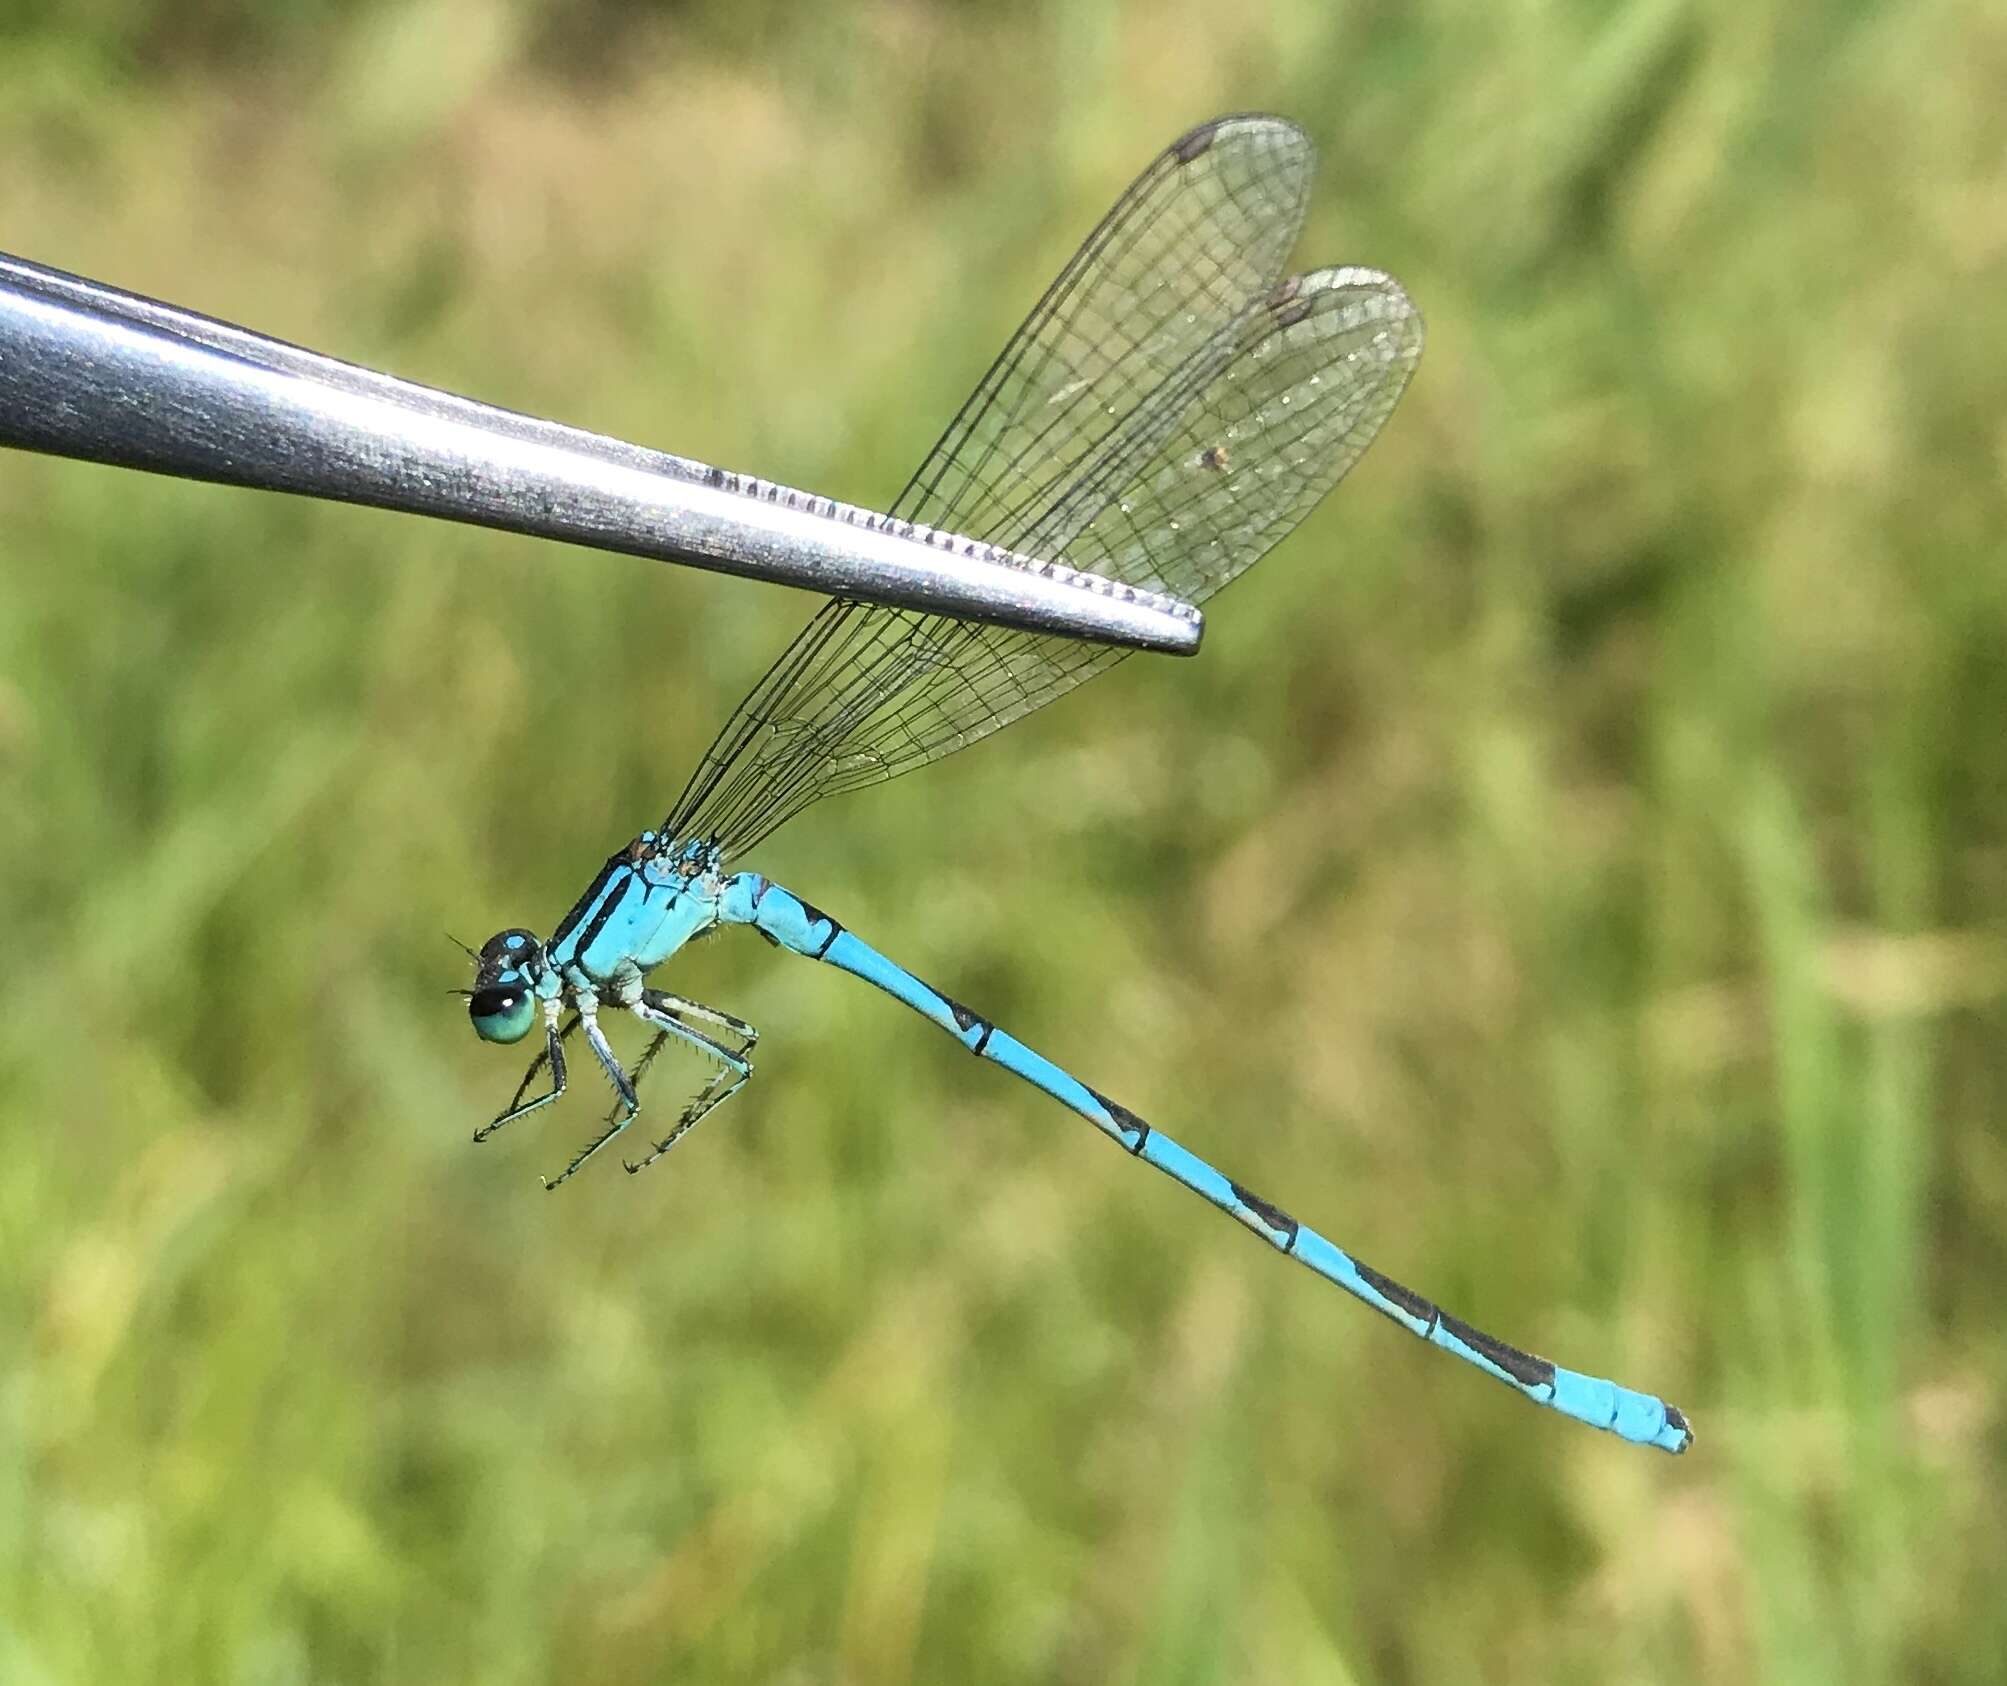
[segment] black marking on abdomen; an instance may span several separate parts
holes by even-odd
[[[1139,1117],[1098,1091],[1089,1090],[1096,1100],[1108,1113],[1122,1131],[1134,1133],[1134,1141],[1127,1144],[1132,1154],[1139,1154],[1152,1133],[1152,1127]]]
[[[1538,1387],[1550,1385],[1554,1378],[1554,1366],[1550,1361],[1512,1346],[1475,1328],[1448,1314],[1438,1312],[1438,1320],[1443,1328],[1525,1386]]]
[[[1423,1296],[1383,1275],[1356,1258],[1353,1263],[1364,1281],[1384,1298],[1426,1323],[1431,1329],[1441,1316],[1439,1308]]]
[[[1555,1366],[1550,1361],[1508,1344],[1447,1313],[1427,1299],[1355,1259],[1355,1265],[1363,1279],[1381,1295],[1425,1323],[1421,1338],[1428,1339],[1439,1326],[1522,1385],[1536,1388],[1553,1384]]]
[[[830,928],[829,934],[817,951],[810,957],[819,960],[826,956],[837,937],[844,933],[844,926],[813,904],[796,897],[810,923],[826,922]]]
[[[1229,1179],[1230,1185],[1237,1200],[1244,1206],[1256,1214],[1269,1228],[1287,1236],[1287,1241],[1282,1250],[1286,1253],[1294,1248],[1299,1230],[1298,1222],[1289,1214],[1243,1186]]]
[[[980,1036],[971,1047],[972,1052],[979,1054],[987,1044],[994,1027],[992,1023],[944,992],[934,989],[935,993],[949,1009],[959,1032],[965,1035],[978,1026],[982,1027]]]
[[[975,1042],[969,1045],[971,1053],[980,1055],[986,1047],[995,1028],[994,1024],[951,997],[938,990],[934,991],[948,1007],[960,1032],[965,1035],[980,1025],[981,1031]]]

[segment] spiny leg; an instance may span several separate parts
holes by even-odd
[[[647,1005],[678,1019],[695,1018],[718,1025],[739,1037],[740,1045],[734,1052],[741,1058],[748,1056],[758,1040],[758,1030],[749,1023],[700,1003],[664,991],[644,990],[643,997]],[[629,1075],[637,1094],[648,1070],[671,1036],[670,1030],[658,1029]],[[613,1122],[610,1113],[607,1122]]]
[[[511,1110],[521,1103],[523,1094],[527,1091],[539,1071],[552,1062],[553,1050],[549,1040],[532,1061],[510,1104]],[[582,1021],[574,1010],[558,1032],[557,1072],[563,1072],[562,1044],[570,1038]],[[559,1087],[563,1083],[560,1076]]]
[[[759,1032],[753,1025],[732,1015],[699,1002],[664,991],[643,989],[642,1002],[650,1008],[678,1019],[693,1019],[723,1028],[739,1039],[740,1045],[736,1051],[740,1057],[748,1056],[759,1039]]]
[[[669,1032],[659,1030],[649,1043],[640,1059],[629,1074],[630,1082],[637,1095],[648,1071],[662,1048],[669,1041]],[[604,1121],[609,1126],[614,1125],[624,1103],[617,1099]]]
[[[743,1086],[751,1074],[750,1052],[758,1040],[758,1031],[749,1023],[708,1006],[660,991],[644,990],[641,1001],[631,1005],[631,1012],[659,1029],[643,1061],[651,1058],[670,1034],[677,1034],[717,1059],[720,1068],[685,1107],[673,1129],[640,1162],[624,1162],[630,1175],[650,1166],[701,1120]],[[737,1038],[740,1046],[733,1050],[682,1022],[688,1016],[721,1027]]]
[[[751,1067],[740,1072],[722,1066],[684,1109],[671,1131],[653,1146],[648,1154],[638,1161],[624,1161],[624,1167],[632,1175],[651,1165],[671,1148],[685,1134],[747,1081]]]
[[[639,1111],[639,1101],[632,1082],[620,1065],[597,1022],[596,1002],[583,998],[577,1005],[588,1043],[614,1087],[618,1098],[603,1132],[578,1152],[561,1172],[543,1180],[546,1191],[553,1190],[571,1177],[604,1145],[627,1126]]]
[[[580,1025],[580,1016],[575,1012],[560,1031],[557,1027],[560,1004],[554,1000],[546,1007],[546,1044],[533,1060],[507,1108],[495,1118],[475,1131],[472,1138],[475,1143],[482,1142],[504,1126],[555,1101],[566,1091],[567,1077],[562,1045]],[[525,1104],[522,1099],[538,1075],[547,1065],[551,1070],[552,1086],[549,1092]]]
[[[578,1171],[603,1146],[628,1126],[639,1111],[638,1084],[671,1034],[689,1042],[719,1060],[722,1071],[686,1109],[674,1131],[640,1165],[651,1163],[671,1143],[742,1084],[752,1069],[744,1054],[757,1042],[757,1030],[738,1018],[664,992],[644,989],[642,1000],[631,1010],[658,1030],[631,1076],[622,1070],[597,1024],[596,1011],[581,1008],[588,1041],[614,1085],[617,1097],[600,1135],[582,1149],[557,1176],[545,1179],[546,1190],[554,1189]],[[680,1021],[685,1014],[723,1027],[739,1038],[740,1048],[732,1049]],[[642,1167],[629,1163],[630,1173]]]
[[[669,1032],[657,1031],[629,1076],[638,1094],[644,1078],[661,1049],[669,1041]]]

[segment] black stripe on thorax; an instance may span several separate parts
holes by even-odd
[[[624,851],[609,859],[588,888],[559,923],[550,940],[549,948],[554,950],[559,948],[583,919],[603,890],[612,874],[617,870],[629,870],[626,855]]]
[[[639,886],[645,900],[650,891],[638,874],[630,869],[629,876],[616,892],[609,895],[587,930],[584,938],[578,946],[576,957],[582,965],[585,956],[615,913],[623,907],[630,891]]]

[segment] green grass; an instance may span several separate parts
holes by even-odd
[[[759,1081],[642,1182],[600,1172],[547,1201],[536,1186],[591,1122],[590,1107],[471,1149],[520,1065],[468,1035],[445,931],[551,924],[606,852],[660,812],[727,709],[806,611],[776,592],[457,529],[17,457],[0,460],[0,895],[10,954],[0,1054],[0,1679],[11,1682],[385,1680],[1982,1682],[2007,1654],[2007,1354],[1999,1338],[2007,1219],[2007,233],[1998,186],[2007,30],[1951,7],[1671,6],[688,8],[660,20],[437,3],[147,15],[32,5],[0,21],[0,224],[7,247],[443,385],[866,501],[889,498],[1058,261],[1157,145],[1217,109],[1282,109],[1313,130],[1325,158],[1304,257],[1394,269],[1431,323],[1420,377],[1351,483],[1217,611],[1198,662],[1138,662],[965,758],[802,819],[756,863],[1377,1263],[1501,1334],[1678,1399],[1700,1440],[1675,1463],[1536,1414],[1312,1282],[863,988],[739,940],[679,960],[673,982],[764,1029]]]

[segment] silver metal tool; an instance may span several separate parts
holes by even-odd
[[[0,443],[90,461],[435,516],[801,587],[827,596],[889,604],[1120,646],[1189,655],[1203,632],[1199,611],[1176,599],[811,494],[417,385],[135,294],[0,253]]]

